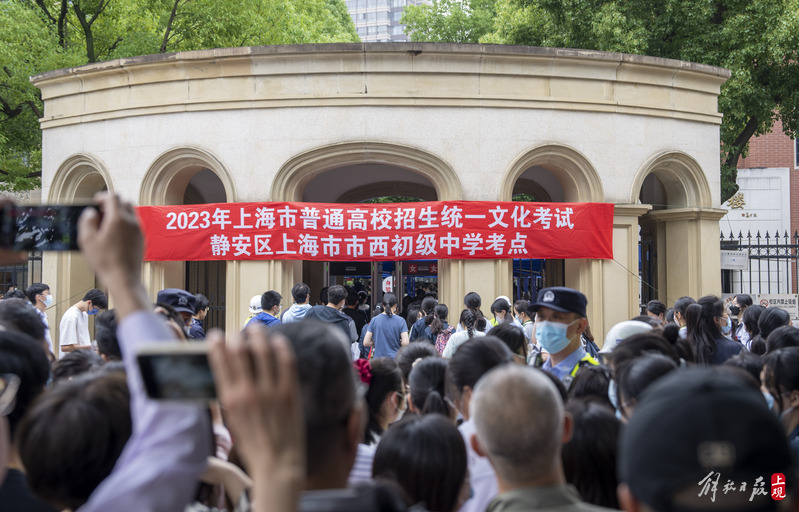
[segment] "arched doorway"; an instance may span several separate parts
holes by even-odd
[[[639,266],[641,307],[654,298],[670,305],[678,298],[685,295],[696,297],[709,293],[716,293],[720,286],[720,262],[709,258],[702,258],[703,254],[718,254],[718,221],[725,212],[713,208],[710,188],[705,173],[697,161],[689,155],[678,152],[667,152],[653,156],[641,167],[634,180],[631,192],[631,203],[639,203],[649,208],[649,212],[639,218]]]
[[[386,196],[403,196],[426,200],[462,200],[461,184],[454,171],[446,162],[424,151],[404,145],[373,142],[350,142],[320,147],[296,156],[284,165],[275,177],[272,188],[272,201],[344,202],[351,203]],[[293,283],[304,281],[312,288],[312,300],[318,300],[319,289],[329,283],[330,271],[326,275],[323,264],[310,262],[273,261],[267,262],[267,280],[286,297]],[[450,270],[457,260],[439,260],[435,263],[439,300],[446,303],[460,303],[465,287],[461,279],[452,276]],[[377,270],[372,270],[372,279],[382,278],[385,269],[381,267]],[[394,265],[393,276],[402,279],[402,265]],[[249,268],[252,262],[242,262],[242,268]]]
[[[521,154],[507,170],[501,183],[499,200],[510,201],[514,198],[548,202],[601,202],[604,198],[602,183],[592,163],[576,149],[564,145],[548,144],[533,148]],[[524,279],[528,277],[528,293],[533,296],[533,284],[540,286],[566,285],[582,291],[589,297],[589,316],[597,318],[596,325],[601,326],[601,291],[598,287],[601,263],[596,260],[556,260],[540,263],[537,268],[532,261],[527,268],[520,265],[519,271],[515,273],[509,260],[497,260],[495,264],[497,274],[505,276],[516,285],[516,291],[509,285],[503,294],[521,297],[524,290]]]
[[[201,148],[178,148],[165,153],[153,163],[143,181],[140,197],[140,205],[182,205],[235,202],[235,190],[232,180],[224,165],[214,156]],[[194,262],[150,262],[145,265],[145,275],[152,295],[161,289],[172,287],[185,289],[194,294],[201,293],[209,299],[210,305],[205,327],[225,329],[226,323],[226,305],[228,293],[228,264],[224,261],[198,261]]]
[[[88,290],[100,287],[95,275],[89,268],[80,252],[49,252],[47,253],[32,253],[29,258],[27,275],[44,280],[50,287],[56,298],[55,306],[47,311],[53,343],[58,344],[58,322],[69,307],[82,299]],[[87,204],[93,202],[93,198],[96,193],[105,191],[114,192],[113,182],[104,164],[97,158],[91,155],[77,154],[67,159],[57,170],[46,200],[50,204]],[[94,334],[94,317],[90,317],[89,323],[90,333]],[[18,282],[17,285],[23,290],[28,283]]]

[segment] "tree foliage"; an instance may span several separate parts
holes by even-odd
[[[349,42],[358,41],[357,33],[342,0],[0,0],[0,188],[11,190],[27,190],[38,186],[41,173],[41,134],[37,121],[42,115],[42,101],[38,90],[30,84],[29,77],[50,70],[131,56],[209,48],[279,44]]]
[[[775,119],[780,118],[787,134],[795,134],[799,128],[799,0],[495,0],[491,28],[480,36],[480,42],[592,49],[646,55],[703,63],[730,69],[733,76],[723,85],[719,101],[719,111],[724,115],[721,131],[721,202],[725,201],[737,191],[736,168],[739,157],[744,156],[750,137],[769,132]],[[413,27],[428,27],[413,34],[414,40],[467,42],[451,30],[439,27],[448,23],[431,18],[449,18],[448,12],[431,13],[428,21]],[[463,26],[478,21],[459,21]]]
[[[406,30],[412,41],[457,42],[464,43],[476,43],[487,33],[492,30],[495,11],[495,0],[432,0],[431,3],[408,6],[404,11],[401,23],[406,25]]]

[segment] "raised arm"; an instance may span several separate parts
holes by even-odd
[[[133,429],[132,434],[111,474],[95,490],[80,512],[118,510],[122,505],[126,510],[179,511],[190,501],[196,489],[198,478],[206,466],[207,456],[211,454],[212,426],[204,410],[196,406],[153,401],[147,398],[139,370],[135,362],[135,353],[140,345],[161,341],[178,341],[162,321],[150,312],[151,306],[140,277],[143,252],[143,238],[133,206],[112,195],[99,194],[96,199],[103,215],[91,209],[85,210],[79,222],[79,244],[88,264],[113,297],[119,322],[118,337],[125,367],[130,394]]]

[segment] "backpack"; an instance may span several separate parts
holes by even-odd
[[[451,326],[446,329],[438,333],[435,340],[435,348],[438,353],[442,354],[451,336],[455,331],[455,327]]]

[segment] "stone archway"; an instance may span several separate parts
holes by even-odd
[[[693,157],[683,152],[670,151],[656,154],[643,163],[636,174],[630,190],[629,204],[638,203],[651,209],[639,218],[639,231],[642,277],[642,304],[652,299],[657,299],[669,305],[682,295],[695,297],[719,291],[720,262],[718,256],[719,249],[718,234],[718,221],[725,211],[713,208],[714,203],[706,173]]]
[[[178,147],[165,152],[151,164],[142,181],[139,197],[139,205],[173,205],[227,202],[235,202],[237,197],[235,185],[231,174],[221,160],[207,150],[197,147]],[[144,275],[150,291],[153,295],[159,290],[171,287],[186,289],[192,293],[202,293],[208,297],[211,303],[207,322],[208,326],[221,328],[230,323],[237,325],[237,311],[228,311],[227,297],[235,295],[236,281],[229,275],[236,270],[231,268],[236,262],[149,262],[145,264]]]
[[[501,182],[498,199],[502,201],[511,201],[515,193],[526,193],[541,201],[566,202],[600,202],[604,200],[603,185],[595,167],[587,157],[574,148],[560,144],[544,144],[525,151],[515,158],[504,174]],[[598,286],[601,262],[594,260],[556,260],[545,264],[550,275],[544,286],[563,284],[582,291],[589,297],[589,316],[595,318],[594,326],[602,328],[600,291]],[[495,275],[499,276],[502,294],[512,297],[512,260],[497,260],[493,262]]]
[[[114,185],[111,176],[103,162],[93,155],[85,154],[76,154],[65,160],[59,167],[55,174],[47,196],[47,202],[53,204],[84,204],[91,203],[95,194],[104,191],[114,192]],[[48,276],[47,280],[56,297],[55,307],[50,308],[47,312],[49,325],[57,327],[59,320],[71,305],[81,300],[88,290],[100,286],[94,274],[89,268],[82,254],[77,252],[49,252],[42,255],[43,275]],[[55,345],[59,343],[58,328],[51,328],[51,336]],[[94,333],[94,317],[90,321],[90,332]],[[59,354],[58,350],[54,350],[54,354]]]
[[[370,165],[398,169],[419,176],[419,180],[410,186],[399,180],[392,181],[392,176],[377,177],[367,183],[355,183],[349,189],[338,192],[329,201],[350,202],[383,195],[410,195],[428,200],[461,200],[463,196],[462,185],[454,169],[442,159],[426,151],[402,144],[367,141],[353,141],[317,147],[293,157],[280,168],[273,181],[271,191],[271,201],[304,201],[306,187],[313,181],[324,174],[343,168]],[[265,263],[253,262],[240,262],[241,276],[263,274],[266,266],[266,280],[272,288],[278,290],[286,297],[290,297],[289,290],[293,284],[303,279],[302,261],[270,261]],[[439,260],[439,299],[444,302],[454,300],[458,305],[465,292],[464,282],[453,277],[449,269],[453,264],[457,265],[457,260]],[[249,297],[246,292],[261,293],[256,290],[241,290],[239,300]]]

